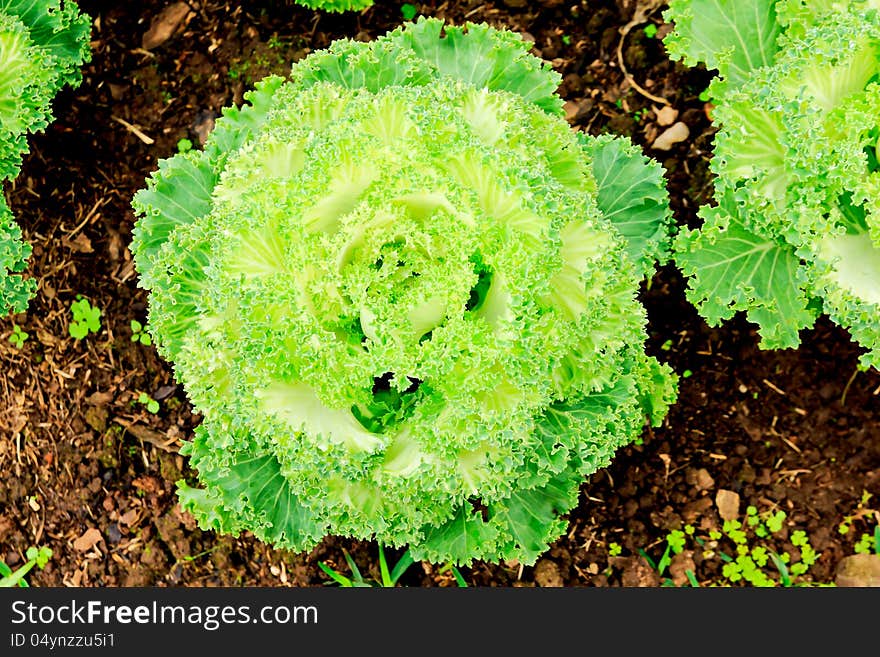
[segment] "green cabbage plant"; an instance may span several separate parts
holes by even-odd
[[[22,157],[28,150],[28,135],[44,129],[51,120],[51,101],[64,85],[77,86],[81,77],[79,68],[89,57],[90,17],[80,12],[75,2],[65,2],[62,6],[58,0],[0,0],[0,184],[17,176],[21,165]],[[0,193],[0,315],[24,311],[36,288],[35,282],[19,275],[26,267],[31,250],[30,245],[22,241],[21,231],[6,203],[4,196]]]
[[[627,140],[574,133],[562,116],[558,75],[534,56],[518,34],[474,24],[456,28],[425,17],[369,43],[341,40],[295,64],[288,79],[264,77],[241,108],[227,108],[203,149],[164,159],[132,202],[137,216],[132,247],[141,286],[149,290],[149,330],[161,354],[170,360],[202,420],[185,450],[198,474],[199,488],[180,483],[180,499],[204,527],[230,533],[246,530],[275,545],[300,551],[312,548],[328,533],[411,546],[413,557],[437,562],[514,559],[530,564],[563,532],[585,476],[608,464],[617,449],[638,437],[646,422],[660,423],[676,391],[672,373],[644,352],[646,315],[637,298],[639,283],[668,249],[670,213],[661,170]]]
[[[665,42],[672,57],[693,66],[701,63],[718,71],[709,88],[713,119],[718,127],[710,168],[715,175],[715,204],[701,208],[702,228],[679,233],[673,258],[689,278],[688,296],[712,326],[742,310],[759,326],[762,348],[798,347],[801,329],[810,328],[821,312],[843,328],[866,350],[860,359],[863,367],[880,365],[880,167],[877,162],[880,133],[880,2],[876,0],[672,0],[664,17],[675,25]]]

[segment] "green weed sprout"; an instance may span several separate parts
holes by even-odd
[[[140,321],[134,319],[130,321],[131,335],[131,342],[138,342],[143,345],[148,346],[152,345],[152,339]]]
[[[402,18],[406,21],[412,21],[416,16],[418,11],[415,5],[408,3],[403,3],[400,8]]]
[[[863,533],[860,538],[856,543],[854,547],[854,552],[864,554],[875,554],[880,555],[880,523],[874,529],[873,534]]]
[[[53,553],[49,547],[43,546],[38,548],[32,546],[27,549],[26,556],[27,562],[14,571],[7,565],[0,560],[0,587],[29,587],[25,577],[35,566],[42,570],[47,564]]]
[[[145,406],[148,412],[154,414],[158,412],[160,408],[160,403],[145,392],[140,392],[137,401],[138,403]]]
[[[675,555],[682,553],[688,545],[701,552],[704,560],[718,557],[723,563],[721,570],[722,582],[710,582],[712,586],[746,584],[756,587],[786,587],[816,584],[803,580],[819,556],[813,548],[806,533],[802,530],[794,530],[788,539],[794,550],[777,553],[768,548],[766,541],[781,531],[786,517],[785,512],[778,510],[762,514],[753,506],[748,506],[744,521],[733,519],[724,521],[720,531],[710,531],[707,536],[700,536],[692,525],[687,525],[681,530],[670,530],[665,539],[666,547],[659,561],[655,561],[643,548],[638,552],[661,577],[661,586],[675,586],[673,580],[665,574]],[[700,585],[694,572],[689,570],[685,573],[690,586],[696,587]]]
[[[76,300],[71,303],[70,309],[72,318],[69,324],[69,334],[76,339],[84,339],[90,332],[96,333],[101,329],[101,312],[100,308],[93,307],[88,300],[81,295],[77,295]]]
[[[10,343],[14,346],[19,349],[23,346],[24,342],[29,338],[29,334],[21,329],[21,327],[14,323],[12,333],[8,339]]]
[[[351,577],[347,577],[323,562],[318,563],[319,567],[336,583],[341,587],[395,587],[399,579],[414,562],[410,549],[405,551],[393,568],[389,570],[384,547],[380,542],[378,548],[380,572],[380,577],[379,581],[365,580],[353,558],[347,551],[343,549],[343,554],[351,572]],[[452,573],[459,587],[467,587],[466,582],[458,568],[453,564],[447,562],[440,571],[448,570]]]

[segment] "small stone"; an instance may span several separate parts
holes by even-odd
[[[838,565],[835,580],[835,584],[840,587],[880,587],[880,554],[855,554],[842,559]]]
[[[684,122],[678,121],[668,128],[655,139],[651,147],[657,150],[668,151],[676,144],[685,140],[689,137],[689,128]]]
[[[535,580],[538,585],[542,587],[562,587],[564,582],[560,572],[559,567],[554,561],[547,559],[541,559],[535,566]]]
[[[565,102],[563,107],[566,120],[570,123],[578,121],[588,115],[589,111],[593,106],[593,102],[589,99],[584,98],[574,101],[570,100]]]
[[[695,484],[698,490],[708,490],[714,487],[715,483],[714,479],[713,479],[706,468],[700,468],[696,473],[696,480]]]
[[[112,544],[117,544],[121,539],[122,535],[118,525],[114,523],[109,526],[107,531],[108,535],[109,542]]]
[[[667,105],[659,109],[655,107],[653,110],[656,116],[656,121],[659,126],[671,126],[677,119],[680,112],[671,106]]]
[[[659,574],[641,557],[613,557],[609,559],[609,564],[615,567],[622,569],[621,576],[621,584],[625,587],[657,587],[662,583]]]
[[[100,433],[103,433],[107,427],[108,411],[105,406],[87,406],[84,413],[84,418],[86,422],[91,428]]]
[[[716,494],[715,503],[718,508],[721,518],[726,521],[735,520],[739,515],[740,496],[736,492],[720,488]]]

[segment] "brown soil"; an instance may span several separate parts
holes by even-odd
[[[48,545],[55,553],[46,567],[27,576],[32,585],[126,586],[323,585],[329,581],[319,561],[348,574],[343,551],[351,553],[367,576],[378,576],[377,544],[330,537],[307,555],[274,550],[249,536],[231,537],[203,532],[177,507],[173,481],[194,475],[177,451],[198,422],[170,367],[150,347],[131,341],[130,320],[145,320],[146,301],[127,249],[134,219],[129,200],[161,158],[172,155],[183,137],[198,145],[224,106],[241,102],[242,92],[268,71],[284,74],[290,63],[340,37],[374,38],[402,22],[399,3],[382,0],[361,14],[323,15],[287,2],[189,2],[192,8],[170,38],[145,50],[142,37],[169,1],[153,0],[137,3],[81,0],[80,7],[94,18],[93,53],[81,86],[56,97],[55,122],[34,138],[22,172],[7,196],[34,251],[28,274],[39,280],[39,292],[27,313],[0,319],[0,470],[0,559],[15,568],[30,545]],[[722,527],[722,514],[783,510],[787,515],[782,531],[748,543],[797,555],[792,533],[803,529],[819,556],[802,583],[829,583],[861,533],[873,531],[880,513],[880,372],[857,372],[858,353],[845,331],[821,319],[796,351],[759,351],[755,328],[739,317],[719,328],[708,328],[684,299],[684,281],[674,266],[660,269],[642,296],[650,318],[648,351],[681,373],[680,398],[662,427],[651,431],[584,483],[580,505],[570,515],[570,530],[533,567],[478,562],[460,571],[470,586],[657,586],[668,576],[681,585],[690,569],[700,585],[745,585],[723,578],[721,553],[734,554],[732,544],[714,546],[710,532]],[[695,207],[710,200],[708,165],[713,138],[706,105],[698,98],[711,74],[670,63],[659,39],[666,32],[658,9],[647,20],[660,29],[653,39],[634,26],[622,47],[628,78],[616,61],[620,30],[631,19],[634,0],[452,1],[416,4],[421,13],[455,21],[484,21],[531,35],[535,51],[564,76],[561,89],[573,128],[629,135],[665,165],[675,216],[681,224],[696,225]],[[653,109],[661,106],[638,91],[632,83],[668,101],[691,135],[667,152],[649,147],[662,127]],[[69,305],[80,293],[102,310],[102,331],[79,341],[68,336]],[[643,556],[659,561],[669,531],[694,526],[694,536],[662,577]],[[400,582],[408,586],[455,586],[453,575],[434,564],[416,564]],[[20,350],[8,342],[15,323],[31,335]],[[161,403],[155,415],[136,400],[143,391]],[[843,535],[837,528],[849,516],[853,530]],[[724,501],[738,498],[739,507],[729,511]]]

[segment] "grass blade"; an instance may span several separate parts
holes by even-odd
[[[318,565],[330,578],[342,587],[353,587],[354,585],[351,579],[332,569],[323,562],[319,562]]]
[[[393,569],[390,576],[391,586],[394,586],[403,574],[414,562],[414,560],[409,550],[407,550],[400,558]]]

